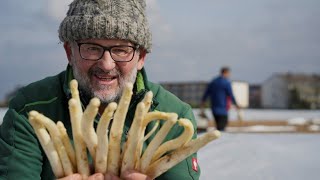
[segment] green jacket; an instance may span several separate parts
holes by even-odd
[[[68,85],[71,79],[73,78],[71,69],[69,66],[66,70],[55,76],[46,78],[37,82],[31,84],[19,90],[16,96],[10,101],[9,108],[0,127],[0,179],[20,180],[21,179],[33,180],[40,179],[55,179],[48,160],[36,136],[32,127],[29,123],[27,114],[33,109],[45,115],[55,121],[62,121],[66,128],[69,136],[72,140],[71,129],[71,123],[69,119],[68,102],[70,95],[70,91]],[[156,110],[166,112],[176,112],[181,119],[182,117],[191,119],[196,131],[196,125],[191,107],[177,98],[172,94],[164,89],[159,85],[149,82],[144,69],[138,73],[134,90],[135,90],[129,109],[124,128],[123,142],[125,139],[125,135],[129,130],[137,103],[144,97],[145,92],[151,90],[154,95],[153,103],[151,109],[152,111]],[[192,168],[192,161],[196,159],[197,155],[195,153],[160,176],[156,179],[162,180],[167,179],[178,180],[199,179],[200,169]],[[166,140],[176,137],[184,130],[176,124],[169,133]],[[81,98],[84,107],[87,104],[85,98]],[[153,123],[147,126],[147,131],[151,130]],[[193,137],[196,138],[196,132]],[[97,124],[98,118],[95,122]]]

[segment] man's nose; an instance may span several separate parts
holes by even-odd
[[[114,60],[113,60],[109,51],[105,51],[101,59],[99,61],[101,69],[102,67],[105,70],[111,70],[115,68],[116,64]]]

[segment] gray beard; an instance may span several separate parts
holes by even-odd
[[[96,97],[100,100],[102,104],[108,104],[111,102],[117,102],[119,101],[123,91],[125,84],[129,82],[134,83],[136,79],[137,71],[137,67],[135,66],[131,71],[129,75],[124,77],[117,69],[113,69],[113,70],[108,72],[104,71],[99,68],[94,68],[89,70],[88,74],[84,74],[78,71],[78,70],[79,69],[74,66],[72,66],[73,72],[75,78],[78,82],[79,86],[79,89],[90,98]],[[117,75],[118,77],[119,83],[119,87],[113,92],[115,93],[107,94],[102,94],[97,92],[97,89],[94,89],[89,79],[90,75],[98,71],[103,71],[103,73],[107,73]],[[100,90],[107,90],[111,88],[110,86],[106,85],[101,85],[97,87],[99,91]]]

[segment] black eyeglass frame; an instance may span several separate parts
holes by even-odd
[[[93,43],[81,43],[75,42],[77,43],[80,56],[83,60],[90,61],[99,61],[103,56],[106,51],[107,51],[111,54],[110,55],[113,60],[113,61],[118,62],[129,62],[133,60],[133,58],[135,55],[136,50],[139,49],[140,46],[138,45],[133,46],[123,45],[110,46],[108,47]],[[104,50],[103,52],[99,58],[94,60],[92,59],[87,59],[82,56],[80,49],[81,45],[84,45],[82,44],[86,44],[95,45],[100,47]],[[133,48],[134,51],[133,52],[132,58],[129,60],[123,61],[115,60],[112,55],[111,50],[111,49],[115,47],[129,47]]]

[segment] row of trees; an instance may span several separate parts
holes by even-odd
[[[290,101],[289,108],[292,109],[315,109],[320,107],[319,102],[317,99],[319,95],[319,93],[317,92],[313,99],[313,101],[302,98],[300,92],[299,94],[299,90],[296,88],[294,88],[290,90]]]

